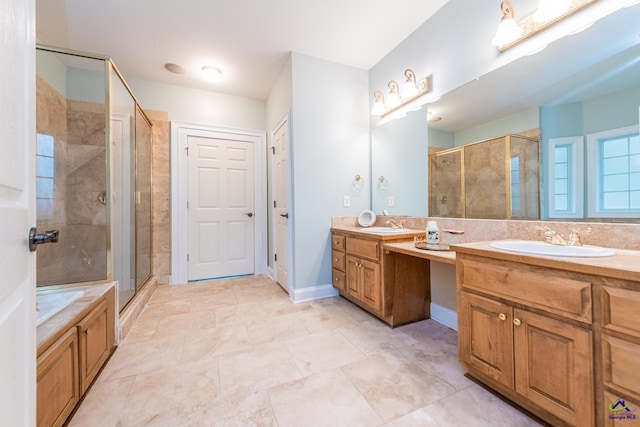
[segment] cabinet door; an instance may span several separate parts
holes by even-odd
[[[511,388],[514,387],[513,336],[512,313],[512,308],[500,302],[461,291],[459,306],[459,358],[470,370],[474,370],[487,376]]]
[[[360,300],[362,299],[361,280],[360,259],[352,256],[346,256],[346,286],[348,294]]]
[[[382,289],[379,264],[370,261],[360,260],[361,277],[362,285],[362,301],[376,311],[381,312],[382,293]]]
[[[39,357],[37,361],[37,426],[62,426],[80,399],[78,371],[78,343],[76,329],[72,328]]]
[[[514,350],[516,361],[516,392],[571,425],[582,426],[592,426],[594,421],[592,354],[592,337],[590,332],[559,321],[516,309],[514,313]]]
[[[93,311],[78,324],[79,345],[80,379],[81,392],[84,393],[103,365],[109,355],[112,345],[109,341],[108,324],[108,307],[107,302],[104,298]]]

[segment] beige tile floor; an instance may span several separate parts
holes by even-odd
[[[264,275],[158,288],[127,337],[114,354],[70,422],[70,426],[374,426],[531,426],[539,424],[466,378],[457,360],[457,333],[431,320],[392,329],[343,298],[337,297],[294,305],[280,287]]]

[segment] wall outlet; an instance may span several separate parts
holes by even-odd
[[[346,207],[350,207],[350,196],[344,196],[343,201],[343,206]]]
[[[389,196],[388,199],[388,206],[391,207],[395,206],[395,200],[394,196]]]

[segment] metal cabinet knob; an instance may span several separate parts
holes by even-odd
[[[520,319],[515,318],[513,321],[514,325],[516,326],[520,326],[522,322],[521,321]]]
[[[500,313],[499,316],[498,316],[501,321],[505,321],[507,317],[504,313]]]

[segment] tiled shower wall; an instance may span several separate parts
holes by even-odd
[[[164,112],[144,110],[151,121],[153,126],[152,173],[152,225],[153,229],[152,236],[152,253],[153,261],[152,268],[153,274],[156,278],[159,285],[169,285],[170,269],[170,162],[169,122],[168,113]]]
[[[54,140],[54,200],[39,200],[38,223],[39,232],[54,229],[60,230],[59,242],[55,245],[45,245],[38,248],[37,286],[103,280],[107,278],[106,257],[106,207],[98,200],[100,194],[106,190],[105,179],[106,175],[105,154],[105,105],[67,100],[42,79],[37,78],[37,133],[52,136]],[[46,204],[52,205],[47,215]]]
[[[106,238],[105,207],[97,200],[100,192],[105,190],[105,161],[104,136],[105,114],[103,105],[68,100],[43,80],[37,77],[37,132],[53,136],[55,143],[55,164],[54,192],[56,196],[51,219],[38,221],[38,230],[60,229],[60,241],[55,245],[43,245],[38,248],[38,286],[79,281],[101,280],[106,278]],[[170,275],[170,207],[169,126],[168,113],[155,111],[145,111],[153,126],[152,169],[152,260],[152,274],[156,277],[158,284],[168,284]]]

